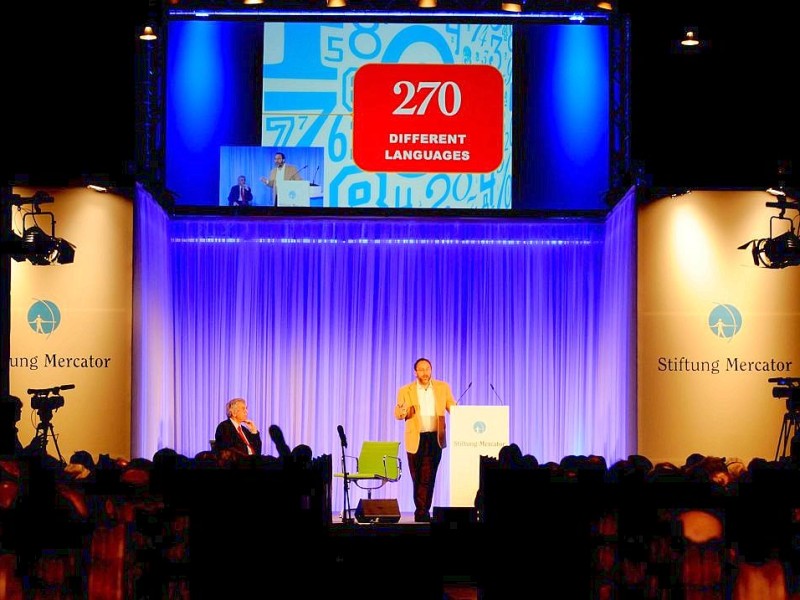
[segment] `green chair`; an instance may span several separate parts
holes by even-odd
[[[371,492],[382,487],[388,482],[396,482],[401,478],[402,470],[402,462],[398,455],[400,442],[372,441],[364,441],[358,457],[348,456],[344,458],[355,459],[355,471],[334,473],[334,477],[345,478],[360,488],[368,491],[368,498],[371,499]]]

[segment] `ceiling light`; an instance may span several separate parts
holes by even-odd
[[[521,0],[519,1],[514,0],[510,1],[502,2],[501,6],[501,10],[508,12],[514,12],[518,13],[522,12],[522,4]]]
[[[418,0],[418,7],[421,8],[436,8],[437,6],[437,0]]]
[[[700,45],[700,41],[697,36],[697,32],[692,28],[688,28],[685,32],[684,38],[680,42],[682,46],[693,47]]]
[[[781,188],[776,188],[770,187],[766,189],[766,192],[774,196],[779,197],[785,197],[786,195],[785,191]]]
[[[330,8],[341,8],[346,6],[347,5],[346,0],[327,0],[327,7]]]
[[[145,26],[142,33],[139,35],[139,39],[146,41],[152,41],[157,39],[157,35],[156,35],[152,26]]]
[[[613,5],[611,2],[605,1],[600,1],[596,3],[596,7],[601,10],[610,11],[614,10],[613,9]]]

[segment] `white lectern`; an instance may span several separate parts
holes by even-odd
[[[474,502],[479,486],[480,456],[497,457],[500,448],[509,444],[509,406],[453,406],[450,411],[449,453],[450,457],[450,503],[452,507],[474,507]]]
[[[309,205],[313,207],[323,207],[324,201],[323,187],[320,185],[311,184],[309,187]]]
[[[278,197],[277,206],[308,207],[310,198],[310,183],[307,181],[290,181],[281,181],[277,182],[278,190]]]

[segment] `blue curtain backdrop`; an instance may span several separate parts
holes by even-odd
[[[289,445],[308,444],[316,455],[331,454],[335,466],[341,459],[337,425],[343,426],[355,455],[363,440],[402,440],[403,424],[393,418],[397,387],[413,380],[413,361],[422,355],[431,359],[434,377],[450,383],[457,397],[472,383],[461,403],[510,406],[510,440],[542,461],[558,461],[567,454],[601,454],[611,463],[635,451],[635,247],[634,200],[631,192],[603,222],[574,219],[543,221],[477,218],[165,218],[157,204],[142,189],[137,197],[135,287],[134,456],[150,457],[159,448],[170,447],[188,456],[207,449],[228,398],[244,396],[265,440],[265,453],[277,454],[266,432],[271,423],[281,427]],[[408,473],[373,496],[398,498],[402,511],[414,510]],[[449,453],[445,451],[433,504],[449,505]],[[333,510],[341,510],[343,491],[334,481]],[[350,497],[354,506],[361,495],[357,489]]]

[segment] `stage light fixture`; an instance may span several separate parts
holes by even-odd
[[[47,234],[37,225],[26,228],[22,237],[22,245],[23,253],[30,262],[35,265],[47,265],[51,264],[50,258],[56,249],[57,241],[54,237]],[[40,214],[45,215],[48,213],[41,213]]]
[[[613,6],[612,2],[604,1],[600,1],[596,3],[596,7],[601,10],[609,11],[613,11]]]
[[[785,194],[776,194],[777,202],[766,202],[767,207],[780,209],[779,215],[770,218],[770,237],[751,240],[738,247],[741,251],[750,247],[755,265],[773,269],[779,269],[791,266],[800,266],[800,238],[797,234],[794,220],[785,216],[786,210],[794,210],[800,212],[800,205],[797,201],[787,197]],[[773,225],[779,221],[787,223],[786,230],[778,235],[774,234]]]
[[[437,0],[418,0],[418,4],[417,4],[419,8],[436,8],[437,6]]]
[[[346,7],[347,3],[346,0],[326,0],[326,4],[328,8],[341,8]]]
[[[23,215],[22,228],[24,233],[20,236],[13,232],[6,233],[3,245],[4,252],[10,255],[15,261],[20,262],[27,260],[34,265],[44,266],[55,264],[69,264],[74,262],[75,252],[75,246],[66,240],[55,236],[55,215],[51,212],[41,210],[41,204],[54,202],[53,198],[44,192],[38,192],[31,198],[22,198],[16,195],[12,196],[11,205],[19,207],[26,205],[33,205],[33,210]],[[38,219],[50,220],[51,234],[46,233],[39,224]]]
[[[74,262],[75,252],[75,246],[63,238],[55,238],[57,243],[48,256],[49,264],[70,264]]]

